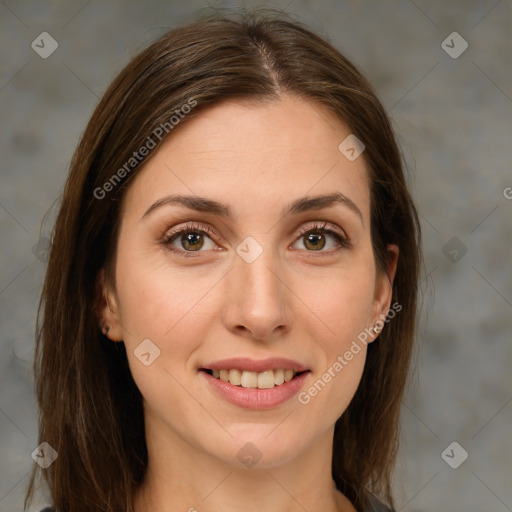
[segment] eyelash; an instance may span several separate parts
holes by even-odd
[[[194,233],[206,235],[210,238],[215,237],[214,231],[209,227],[194,223],[188,223],[178,230],[166,233],[161,243],[164,247],[178,255],[184,257],[198,257],[193,253],[205,251],[185,251],[176,249],[172,244],[177,235],[181,235],[185,233]],[[301,229],[297,234],[297,240],[310,232],[320,232],[332,236],[336,241],[340,248],[351,249],[351,243],[347,237],[336,230],[331,228],[327,228],[328,222],[317,223]],[[327,255],[333,252],[328,250]],[[318,251],[321,253],[326,253],[326,251]],[[306,251],[313,253],[317,251]]]

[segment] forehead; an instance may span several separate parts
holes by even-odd
[[[349,127],[321,104],[295,96],[285,95],[280,100],[268,102],[227,100],[201,111],[193,118],[189,119],[166,139],[133,181],[126,194],[125,203],[135,210],[139,210],[166,194],[173,193],[195,194],[216,199],[226,203],[239,202],[245,205],[249,202],[265,203],[268,207],[300,196],[321,194],[340,191],[357,203],[365,219],[369,219],[369,192],[366,163],[362,156],[351,162],[337,149],[341,142],[351,133]]]

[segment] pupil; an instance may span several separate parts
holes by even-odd
[[[185,246],[192,246],[192,247],[200,242],[201,235],[200,234],[188,233],[185,237],[185,243],[184,241]]]
[[[313,246],[313,248],[322,248],[324,244],[321,244],[321,239],[323,235],[316,234],[312,233],[309,233],[307,243]]]

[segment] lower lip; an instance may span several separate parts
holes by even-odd
[[[204,371],[198,372],[203,375],[216,392],[229,402],[243,408],[260,410],[273,408],[285,402],[298,393],[304,382],[310,372],[305,372],[282,384],[269,389],[249,388],[245,388],[228,383],[214,377]]]

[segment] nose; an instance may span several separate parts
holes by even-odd
[[[227,276],[226,298],[224,308],[223,320],[228,330],[238,335],[245,335],[257,340],[269,342],[288,331],[291,327],[292,316],[290,306],[291,292],[285,281],[283,273],[270,249],[266,249],[255,261],[249,263],[237,255],[234,261],[234,268]]]

